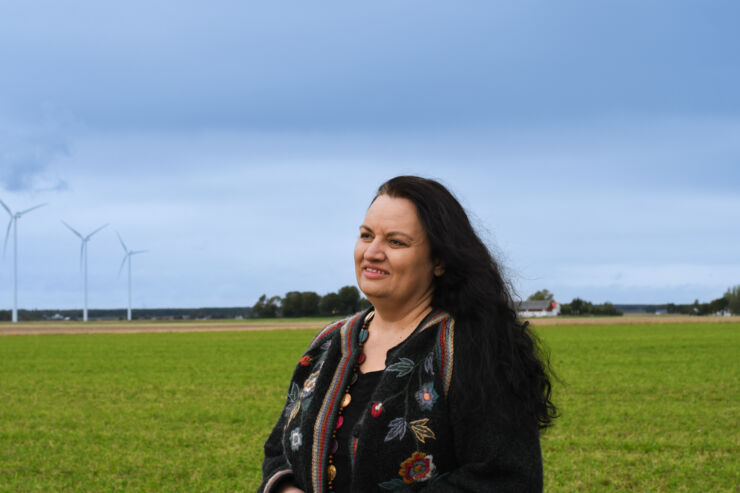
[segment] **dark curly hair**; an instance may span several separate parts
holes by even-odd
[[[511,291],[490,251],[476,233],[463,207],[450,191],[437,181],[414,176],[398,176],[387,181],[379,187],[376,197],[383,195],[410,200],[416,207],[420,221],[428,237],[432,258],[444,264],[444,274],[434,279],[433,306],[449,311],[455,319],[458,335],[469,333],[470,337],[456,338],[456,353],[470,355],[460,360],[461,365],[471,365],[464,371],[489,376],[476,392],[465,392],[470,398],[468,405],[475,407],[491,398],[500,404],[496,407],[504,419],[521,418],[520,413],[535,419],[541,429],[548,427],[557,415],[557,409],[551,399],[551,372],[547,355],[542,351],[540,342],[525,322],[519,320],[512,301]]]

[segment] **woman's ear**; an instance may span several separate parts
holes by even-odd
[[[440,260],[435,260],[434,263],[434,268],[433,273],[435,277],[439,277],[443,275],[445,271],[443,262]]]

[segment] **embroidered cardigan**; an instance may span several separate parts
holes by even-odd
[[[385,370],[367,408],[351,433],[352,493],[377,492],[542,492],[542,463],[537,423],[522,425],[504,424],[491,415],[472,411],[462,406],[456,397],[474,389],[477,375],[462,375],[454,363],[467,356],[459,351],[462,328],[456,332],[454,319],[447,312],[436,310],[430,313],[410,337],[387,353]],[[328,460],[339,407],[359,353],[357,338],[367,311],[329,325],[318,333],[297,365],[290,385],[285,408],[265,444],[263,481],[257,493],[271,493],[287,481],[309,493],[326,493]],[[486,403],[489,410],[496,403]]]

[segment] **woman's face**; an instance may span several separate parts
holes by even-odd
[[[390,302],[402,305],[423,301],[432,292],[432,282],[435,275],[441,275],[443,271],[442,267],[435,264],[432,260],[427,236],[419,220],[415,205],[408,199],[380,195],[370,206],[360,230],[360,235],[355,246],[354,255],[357,281],[360,288],[370,301],[374,304],[378,302]]]

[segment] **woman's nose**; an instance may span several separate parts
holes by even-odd
[[[379,240],[376,238],[370,243],[365,251],[364,257],[369,260],[380,260],[384,259],[384,253],[380,244]]]

